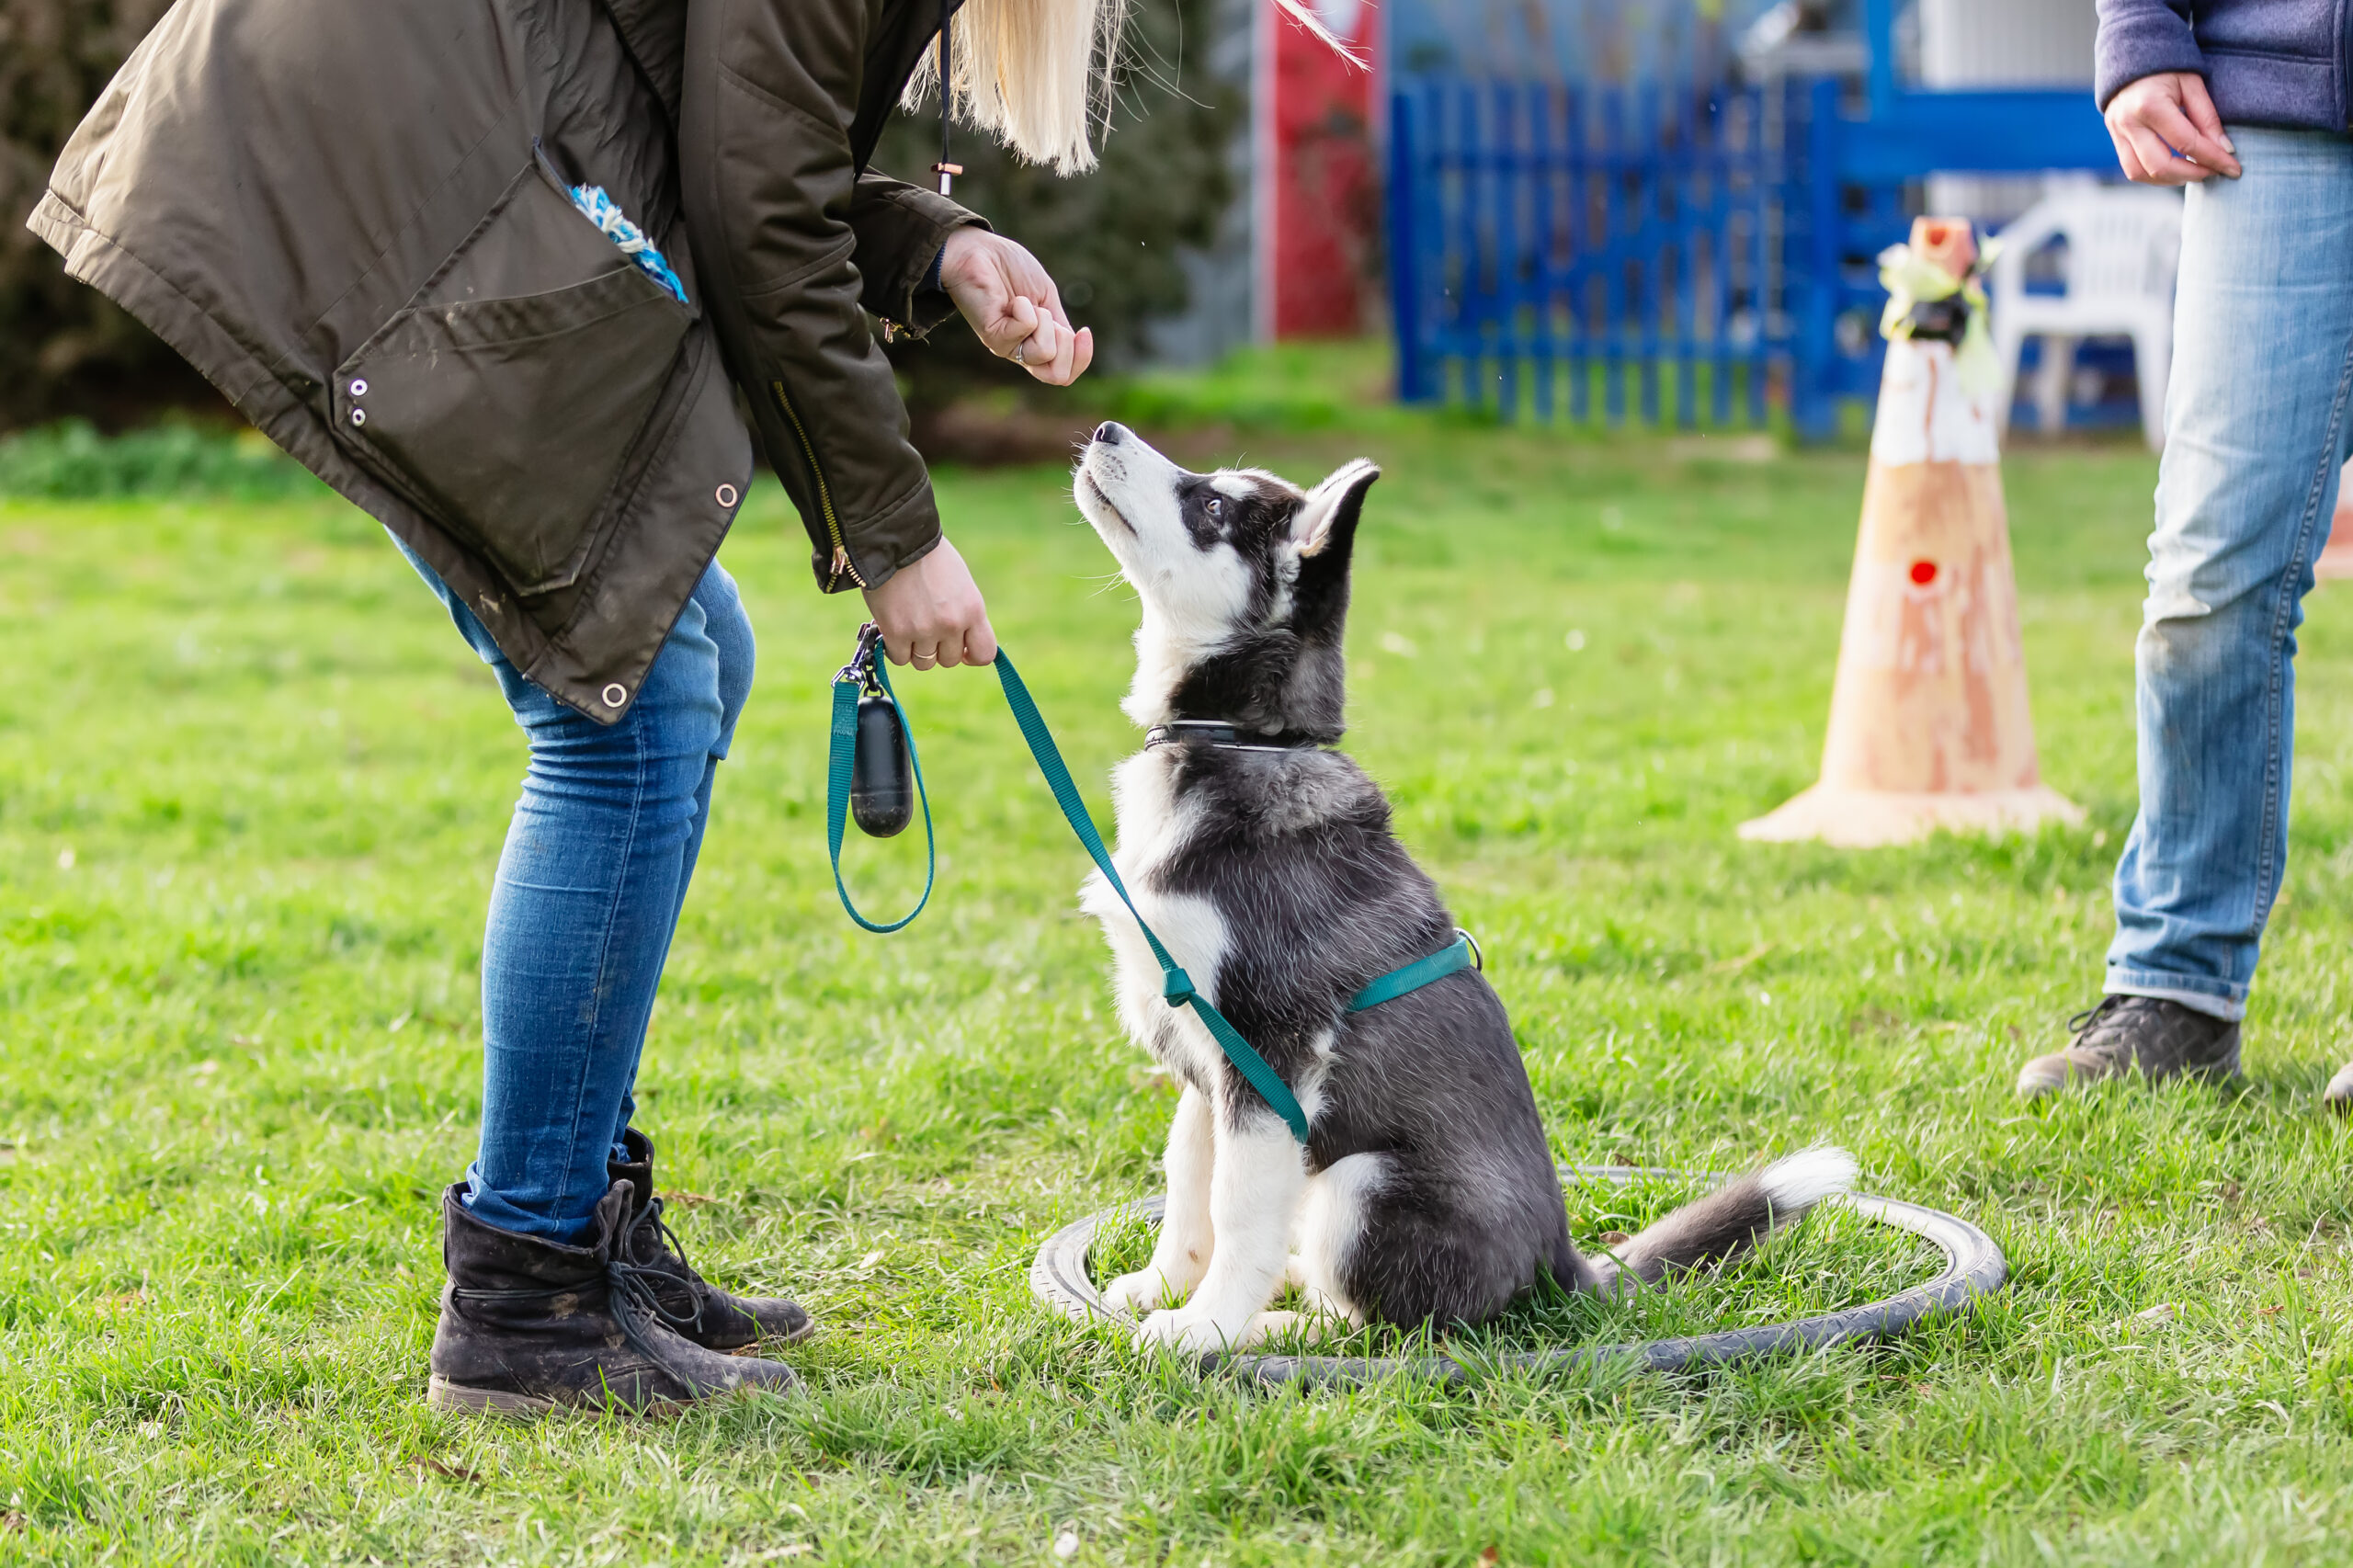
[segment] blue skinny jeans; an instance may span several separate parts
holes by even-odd
[[[755,639],[732,577],[714,562],[672,629],[627,716],[608,728],[583,717],[524,678],[447,585],[403,547],[467,641],[492,669],[529,744],[529,760],[490,898],[482,964],[484,1084],[480,1152],[467,1174],[469,1207],[487,1224],[572,1244],[583,1240],[633,1113],[633,1085],[661,972],[698,858],[718,762],[724,757],[754,677]]]
[[[2107,992],[2165,997],[2221,1017],[2243,1017],[2255,975],[2261,936],[2285,869],[2292,750],[2295,637],[2353,437],[2353,139],[2342,134],[2230,126],[2245,174],[2188,187],[2176,312],[2176,345],[2136,669],[2140,810],[2114,876],[2117,930],[2107,958]]]

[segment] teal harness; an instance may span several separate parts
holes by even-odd
[[[1163,996],[1170,1007],[1189,1006],[1237,1070],[1303,1144],[1309,1138],[1308,1118],[1289,1086],[1222,1014],[1196,991],[1189,978],[1136,910],[1038,708],[1007,655],[1000,649],[994,665],[1013,716],[1066,821],[1104,878],[1130,911],[1164,974]],[[827,807],[828,845],[837,892],[851,919],[867,931],[884,935],[906,927],[927,903],[937,873],[934,833],[911,729],[903,733],[924,822],[927,847],[925,892],[909,914],[887,925],[870,921],[856,909],[841,876],[840,857],[849,804],[861,697],[881,696],[896,704],[879,634],[862,633],[858,655],[837,674],[833,684]],[[1481,963],[1476,944],[1463,932],[1452,945],[1373,980],[1349,1001],[1347,1012],[1364,1011]]]

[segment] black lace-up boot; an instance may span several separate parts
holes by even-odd
[[[783,1363],[717,1354],[675,1333],[656,1293],[663,1276],[628,1261],[623,1253],[632,1210],[632,1187],[616,1181],[596,1211],[593,1245],[573,1246],[496,1229],[473,1217],[454,1185],[444,1194],[444,1255],[449,1281],[432,1350],[428,1402],[440,1408],[520,1417],[576,1406],[644,1413],[743,1391],[798,1392],[798,1378]]]
[[[608,1164],[611,1178],[628,1181],[639,1196],[630,1222],[625,1251],[629,1262],[650,1271],[666,1318],[681,1335],[711,1350],[735,1351],[767,1340],[792,1343],[807,1336],[815,1327],[808,1312],[788,1298],[736,1297],[705,1280],[688,1262],[676,1236],[664,1220],[665,1200],[654,1194],[654,1145],[645,1135],[632,1128],[623,1137],[631,1160]]]
[[[2182,1076],[2217,1082],[2239,1075],[2241,1032],[2238,1022],[2222,1019],[2167,999],[2113,994],[2069,1021],[2073,1040],[2063,1051],[2029,1061],[2018,1074],[2017,1092],[2027,1098],[2050,1094],[2073,1084],[2086,1084],[2137,1073],[2154,1084]]]

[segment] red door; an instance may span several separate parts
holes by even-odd
[[[1372,116],[1374,71],[1350,62],[1273,4],[1260,5],[1254,90],[1258,336],[1265,338],[1357,335],[1367,328],[1376,299],[1378,193],[1373,176]],[[1369,64],[1375,56],[1377,13],[1362,0],[1312,0],[1317,17]]]

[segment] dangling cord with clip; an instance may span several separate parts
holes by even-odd
[[[952,195],[952,178],[964,173],[963,167],[950,160],[950,114],[952,99],[951,74],[951,17],[955,0],[941,0],[938,36],[938,72],[941,122],[940,134],[940,158],[932,170],[939,176],[938,189],[943,198]]]
[[[878,628],[870,621],[861,629],[853,659],[837,673],[833,682],[827,801],[827,837],[835,881],[843,905],[854,922],[869,932],[886,935],[907,926],[926,906],[936,879],[936,843],[928,802],[912,736],[900,712],[888,678],[886,652]],[[911,816],[909,792],[920,802],[926,841],[926,878],[922,895],[909,914],[888,925],[871,922],[856,908],[843,881],[839,864],[846,824],[854,803],[861,829],[873,836],[891,836],[904,829]]]

